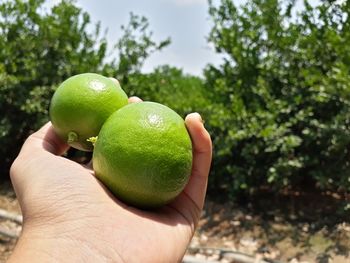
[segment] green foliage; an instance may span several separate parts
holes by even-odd
[[[305,8],[293,16],[295,1],[257,0],[248,1],[245,5],[238,7],[230,0],[221,0],[217,6],[210,0],[210,15],[215,23],[209,36],[217,51],[225,56],[225,61],[220,67],[208,66],[205,71],[207,89],[213,102],[209,120],[209,127],[213,136],[215,148],[215,156],[211,188],[217,191],[219,185],[233,195],[238,191],[249,191],[266,186],[276,189],[287,187],[307,187],[315,184],[319,187],[333,190],[350,189],[350,107],[350,45],[350,30],[349,2],[339,3],[332,1],[325,1],[317,7],[312,7],[308,2],[304,1]]]
[[[98,26],[93,34],[85,33],[90,17],[70,3],[65,1],[52,8],[50,14],[41,14],[43,2],[42,0],[30,1],[23,1],[17,0],[4,2],[0,6],[0,92],[0,109],[2,113],[0,123],[0,143],[2,147],[0,151],[1,159],[5,161],[5,167],[13,159],[25,137],[32,131],[36,129],[47,120],[47,111],[49,100],[54,89],[54,85],[71,75],[82,72],[99,70],[106,50],[106,42],[98,36]]]
[[[136,95],[146,100],[156,101],[169,106],[183,116],[196,110],[201,113],[214,140],[214,160],[209,187],[212,193],[235,195],[239,192],[249,192],[262,187],[267,187],[278,190],[288,187],[315,187],[333,190],[350,190],[350,184],[350,45],[350,4],[346,2],[323,1],[319,6],[314,7],[304,0],[304,9],[296,13],[295,0],[251,0],[238,7],[230,0],[222,0],[215,4],[209,0],[209,12],[214,23],[209,40],[225,58],[221,66],[207,65],[203,79],[185,74],[179,69],[169,66],[162,66],[147,74],[141,73],[142,64],[153,53],[169,45],[170,39],[158,42],[154,41],[146,18],[131,14],[129,23],[121,28],[122,38],[110,49],[98,23],[91,31],[90,17],[71,1],[63,0],[47,12],[43,8],[44,0],[8,0],[0,3],[0,111],[5,114],[0,115],[0,156],[4,163],[1,167],[6,169],[17,153],[24,139],[48,119],[48,104],[56,86],[69,76],[84,72],[95,72],[110,76],[117,76],[129,96]],[[111,55],[106,54],[111,49]]]
[[[138,72],[143,62],[151,53],[161,49],[170,43],[169,39],[157,43],[152,40],[147,19],[131,14],[129,24],[122,28],[122,36],[112,51],[112,58],[107,56],[107,42],[104,35],[100,34],[100,24],[96,24],[91,31],[87,29],[90,25],[90,16],[74,5],[73,1],[63,0],[46,12],[43,6],[45,0],[9,0],[0,2],[0,110],[1,114],[0,119],[0,157],[3,163],[0,167],[6,171],[9,165],[18,152],[21,145],[26,137],[48,120],[48,105],[55,88],[64,80],[73,75],[85,72],[94,72],[103,74],[107,76],[126,76],[132,73]],[[120,52],[116,53],[116,47]]]

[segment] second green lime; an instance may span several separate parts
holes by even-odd
[[[171,201],[182,191],[187,183],[191,173],[192,159],[192,144],[183,119],[174,111],[163,105],[151,102],[131,103],[122,108],[109,117],[101,129],[96,142],[93,154],[93,166],[96,176],[100,180],[120,199],[127,204],[142,208],[149,208],[158,207]]]

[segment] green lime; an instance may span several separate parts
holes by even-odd
[[[191,173],[192,159],[192,144],[183,119],[174,111],[163,105],[151,102],[141,102],[127,105],[110,116],[101,129],[96,142],[93,154],[93,166],[97,178],[105,184],[116,197],[128,204],[142,208],[149,208],[158,207],[171,201],[182,191],[187,183]]]
[[[128,104],[128,100],[127,96],[118,83],[109,78],[93,73],[85,73],[70,77],[61,84],[57,89],[52,98],[49,111],[51,121],[56,132],[63,140],[76,149],[87,151],[92,151],[93,147],[91,142],[87,141],[90,137],[97,136],[105,120],[113,113],[120,108]]]

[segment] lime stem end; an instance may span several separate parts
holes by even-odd
[[[71,130],[68,134],[68,138],[67,142],[69,143],[76,142],[78,139],[78,134],[72,131]]]

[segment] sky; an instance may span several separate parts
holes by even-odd
[[[151,55],[146,61],[142,70],[149,73],[156,66],[167,64],[181,68],[184,72],[200,76],[204,67],[209,63],[217,65],[220,64],[221,59],[220,55],[216,54],[213,47],[208,43],[207,38],[212,25],[209,17],[207,0],[142,0],[144,1],[130,0],[125,1],[119,0],[76,0],[77,5],[89,13],[93,23],[100,21],[102,29],[108,28],[107,39],[108,43],[115,43],[120,37],[122,33],[120,27],[128,23],[130,11],[137,15],[145,16],[149,21],[150,25],[150,29],[153,33],[154,39],[158,41],[171,37],[171,44],[162,50]],[[58,0],[51,0],[49,6],[60,1]]]

